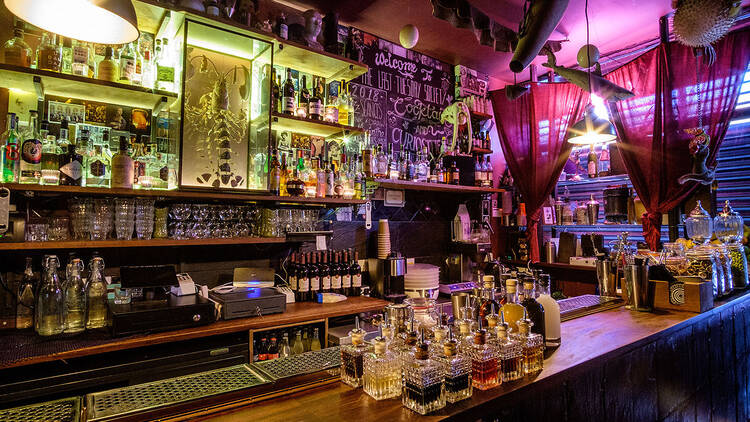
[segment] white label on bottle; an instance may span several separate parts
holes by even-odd
[[[326,237],[323,235],[317,235],[316,238],[316,246],[317,250],[326,250]]]
[[[332,286],[331,276],[324,276],[322,279],[322,286],[324,290],[327,290],[331,288]]]
[[[82,175],[82,166],[80,162],[75,160],[66,164],[60,168],[61,172],[66,175],[73,180],[77,180],[81,179]]]
[[[290,276],[288,280],[290,287],[293,290],[297,290],[298,288],[298,284],[297,277],[293,275],[294,276]]]
[[[361,287],[361,274],[357,274],[352,276],[352,286],[355,287]]]
[[[134,59],[130,58],[120,58],[120,79],[131,80],[134,72],[135,67],[135,63]]]
[[[347,288],[351,287],[352,283],[352,278],[350,274],[345,274],[342,278],[342,287]]]
[[[319,276],[315,276],[310,278],[310,289],[314,291],[316,291],[320,290],[320,278]]]
[[[314,115],[321,116],[322,114],[322,103],[323,102],[315,100],[317,101],[310,101],[309,104],[309,113],[310,115]]]
[[[300,292],[306,292],[310,290],[310,281],[308,277],[303,277],[298,280],[298,288]]]
[[[341,276],[339,275],[335,275],[332,279],[332,286],[330,286],[334,289],[338,289],[342,287],[342,283]]]
[[[293,96],[285,96],[282,98],[283,104],[283,110],[284,112],[294,114],[295,110],[295,100]]]
[[[77,46],[73,48],[73,63],[86,64],[88,61],[88,56],[89,50],[82,46]]]

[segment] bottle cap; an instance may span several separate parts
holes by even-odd
[[[506,292],[511,294],[516,292],[517,284],[518,280],[514,278],[510,278],[506,280]]]
[[[523,285],[525,290],[530,290],[534,288],[534,282],[532,281],[524,281]]]
[[[453,339],[452,339],[445,341],[443,344],[443,351],[444,355],[448,357],[453,356],[457,354],[457,342]]]
[[[364,343],[365,331],[360,328],[359,317],[355,315],[355,329],[349,332],[353,345],[360,345]]]
[[[519,330],[519,334],[522,336],[526,336],[529,334],[531,326],[533,325],[532,321],[528,318],[526,309],[524,309],[524,313],[522,318],[518,320],[517,325]]]

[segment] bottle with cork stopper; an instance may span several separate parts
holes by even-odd
[[[403,371],[402,405],[422,415],[444,408],[446,404],[443,371],[440,365],[429,357],[429,345],[424,340],[424,330],[422,330],[421,340],[415,347],[414,353],[410,355],[404,364]]]
[[[370,347],[364,342],[365,331],[360,327],[358,315],[355,319],[355,328],[348,333],[353,343],[341,346],[341,381],[355,388],[362,386],[362,379],[364,368],[364,354],[369,351]]]
[[[523,316],[518,322],[519,331],[516,337],[522,348],[523,366],[523,370],[526,375],[530,375],[540,372],[543,368],[543,360],[544,342],[541,335],[531,332],[532,321],[527,316],[525,310]]]
[[[478,328],[473,336],[473,345],[469,352],[472,362],[472,382],[474,387],[483,390],[491,389],[499,385],[498,373],[497,350],[493,345],[487,343],[486,331],[482,327],[482,323],[480,318]]]
[[[509,335],[509,327],[507,322],[505,321],[503,312],[500,312],[498,323],[495,328],[495,335],[490,341],[496,348],[498,352],[498,361],[500,369],[499,374],[502,383],[513,381],[524,377],[522,349],[520,343]]]
[[[432,328],[433,336],[433,340],[430,344],[430,354],[432,357],[442,355],[443,345],[448,336],[449,329],[443,322],[443,307],[442,303],[439,307],[439,311],[437,317],[437,324]]]
[[[363,390],[369,395],[377,400],[381,400],[400,396],[401,392],[401,365],[397,356],[393,353],[387,350],[387,342],[382,330],[383,326],[380,325],[379,332],[379,336],[373,340],[373,350],[364,355]]]
[[[506,302],[501,309],[505,319],[508,324],[510,332],[513,333],[518,332],[517,321],[523,316],[524,310],[523,306],[518,303],[517,294],[517,288],[518,280],[515,278],[510,278],[506,280]]]
[[[441,352],[434,359],[442,366],[445,382],[445,387],[446,401],[450,403],[454,403],[470,397],[473,393],[472,378],[472,365],[471,358],[467,355],[458,352],[458,343],[453,336],[451,331],[449,331],[449,338],[441,344]]]

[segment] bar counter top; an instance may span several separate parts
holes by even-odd
[[[674,389],[674,380],[692,376],[692,371],[679,367],[683,362],[659,362],[659,356],[667,360],[668,353],[657,354],[659,347],[666,347],[685,359],[693,359],[704,354],[711,359],[698,359],[711,369],[711,377],[725,369],[733,370],[725,354],[743,356],[750,348],[750,292],[745,291],[718,302],[714,309],[702,314],[659,311],[648,313],[631,311],[623,307],[562,322],[562,346],[547,353],[543,371],[533,378],[509,383],[487,391],[474,390],[473,397],[426,416],[421,416],[401,406],[400,399],[376,401],[359,389],[353,389],[339,382],[314,389],[209,415],[200,420],[227,422],[254,420],[273,421],[318,421],[345,420],[349,421],[440,420],[446,419],[473,420],[491,414],[504,420],[593,420],[591,414],[610,420],[662,420],[661,415],[675,412],[672,405],[661,403],[666,400],[662,389]],[[732,413],[738,415],[737,420],[748,411],[747,362],[738,373],[740,389],[744,398]],[[642,386],[635,380],[638,369],[629,365],[640,360],[650,362],[647,367],[653,372],[644,377],[646,383]],[[626,398],[623,405],[609,402],[632,393],[639,399],[653,390],[654,404],[633,405],[640,400]],[[531,397],[534,401],[530,407],[537,417],[531,417],[527,410],[520,416],[509,409]],[[687,339],[687,351],[674,344],[683,333]],[[576,417],[577,405],[587,409],[589,419]],[[674,420],[701,420],[693,407],[689,416]],[[653,414],[641,415],[641,407],[654,408]],[[611,406],[617,407],[617,417],[610,419]],[[719,390],[712,387],[715,401]],[[191,417],[200,417],[201,411]],[[517,417],[508,417],[508,411]],[[730,347],[721,347],[728,342]]]

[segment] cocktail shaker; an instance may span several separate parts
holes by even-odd
[[[559,199],[555,201],[554,205],[555,209],[555,213],[556,225],[563,225],[563,219],[564,207],[565,205],[563,201]]]
[[[652,292],[649,286],[648,271],[649,267],[647,258],[634,258],[634,263],[630,264],[625,267],[625,273],[629,303],[630,309],[641,311],[651,311],[653,297]]]
[[[590,197],[590,200],[586,203],[587,219],[589,225],[594,225],[598,223],[599,204],[594,198],[593,193]]]
[[[546,261],[548,263],[555,263],[556,261],[556,245],[555,243],[551,241],[547,241],[544,245]]]
[[[600,254],[597,258],[596,265],[596,269],[599,288],[599,295],[607,297],[617,297],[616,288],[616,277],[612,269],[612,261],[604,254]]]

